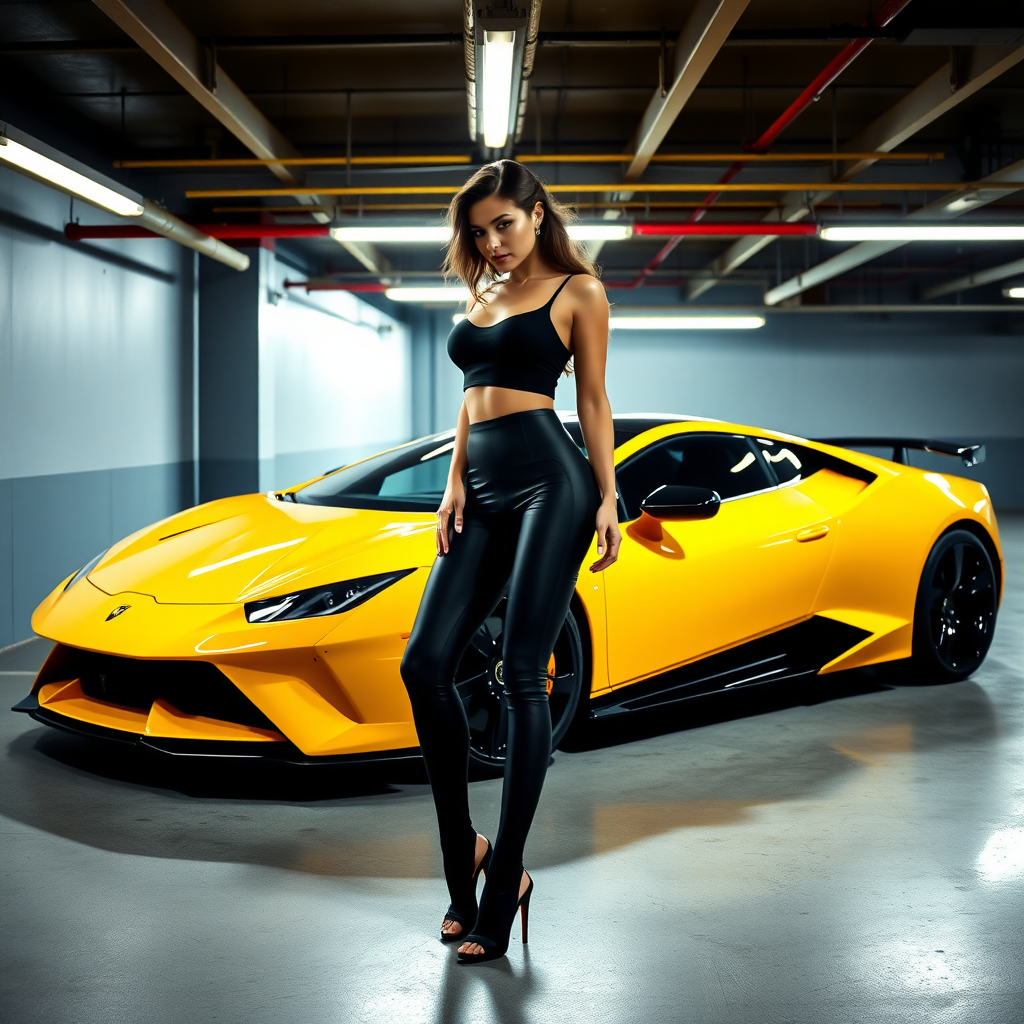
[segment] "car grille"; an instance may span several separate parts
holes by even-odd
[[[180,712],[265,729],[276,729],[273,724],[214,664],[197,661],[136,659],[86,651],[61,645],[49,663],[45,681],[79,678],[84,694],[97,700],[148,712],[155,700],[162,699]]]

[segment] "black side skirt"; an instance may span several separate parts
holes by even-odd
[[[590,703],[590,717],[598,718],[664,706],[711,693],[814,675],[826,664],[871,634],[867,631],[816,615],[808,620],[717,654],[596,697]]]

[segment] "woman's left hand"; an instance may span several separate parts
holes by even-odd
[[[597,551],[599,559],[590,566],[590,572],[597,572],[602,571],[617,560],[621,540],[621,536],[617,523],[617,508],[615,500],[611,499],[602,503],[598,511],[596,519]]]

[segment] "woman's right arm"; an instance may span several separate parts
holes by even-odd
[[[463,512],[465,504],[465,491],[463,479],[468,462],[467,457],[467,447],[469,427],[469,417],[464,399],[459,411],[453,450],[446,489],[439,509],[436,536],[437,552],[439,556],[448,553],[448,523],[450,515],[454,513],[455,519],[455,531],[461,533],[463,524]]]

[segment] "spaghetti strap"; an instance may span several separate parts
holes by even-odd
[[[546,305],[549,306],[554,302],[558,295],[571,278],[574,275],[570,274],[559,286]]]

